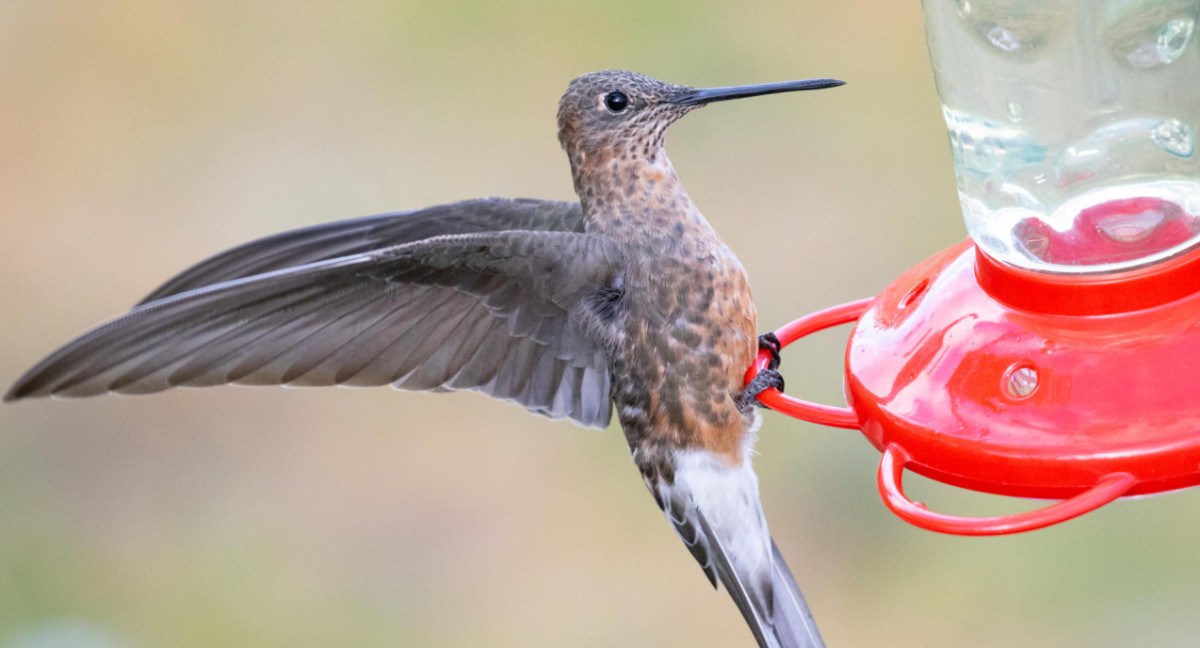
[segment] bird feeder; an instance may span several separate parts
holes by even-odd
[[[1200,485],[1200,160],[1196,155],[1195,130],[1200,124],[1200,47],[1192,41],[1200,0],[925,0],[927,41],[953,153],[960,204],[970,239],[937,254],[907,271],[877,296],[809,315],[775,331],[783,346],[827,326],[856,322],[845,353],[845,408],[818,405],[769,389],[759,399],[770,408],[815,423],[859,429],[882,454],[876,479],[885,504],[897,515],[918,527],[953,534],[990,535],[1030,530],[1061,522],[1121,498]],[[965,517],[934,512],[906,497],[901,482],[905,470],[975,491],[1057,501],[1026,513],[995,517]],[[768,364],[765,350],[748,373],[748,380]]]

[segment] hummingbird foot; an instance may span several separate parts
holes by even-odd
[[[769,388],[774,388],[782,392],[784,388],[784,379],[777,369],[765,368],[756,375],[747,385],[743,392],[739,405],[743,411],[756,404],[765,409],[767,407],[756,400],[759,394]]]
[[[757,396],[763,391],[769,388],[774,388],[781,392],[784,390],[784,380],[778,369],[781,360],[779,352],[783,346],[773,332],[769,332],[758,337],[759,348],[768,350],[771,357],[767,366],[752,379],[743,392],[739,405],[744,411],[756,403],[763,408],[767,407],[757,402]]]

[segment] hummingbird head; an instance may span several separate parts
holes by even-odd
[[[604,164],[617,158],[654,164],[660,155],[666,128],[684,115],[711,102],[769,94],[839,86],[844,82],[831,79],[817,79],[745,86],[699,89],[665,82],[631,71],[607,70],[583,75],[571,81],[559,104],[558,121],[560,142],[574,165]]]
[[[701,104],[674,101],[694,90],[685,86],[668,84],[638,73],[629,71],[608,70],[583,75],[571,81],[559,104],[558,121],[560,142],[574,163],[591,160],[597,162],[606,161],[625,153],[627,159],[647,158],[661,148],[664,132],[670,124]]]

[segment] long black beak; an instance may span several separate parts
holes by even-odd
[[[742,86],[710,88],[704,89],[688,89],[668,102],[689,105],[697,104],[702,105],[713,102],[771,94],[805,90],[810,90],[834,87],[844,85],[843,81],[832,79],[809,79],[803,80]]]

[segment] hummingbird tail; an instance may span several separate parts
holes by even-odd
[[[760,504],[757,479],[747,458],[740,466],[731,466],[707,451],[683,451],[673,455],[674,484],[652,477],[659,473],[643,470],[648,485],[676,530],[715,586],[719,583],[729,594],[761,648],[824,648],[824,644],[799,587],[770,535]]]

